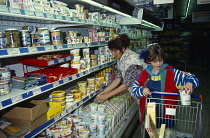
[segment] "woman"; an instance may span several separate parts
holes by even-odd
[[[147,64],[144,63],[142,59],[141,61],[139,58],[139,54],[136,53],[127,48],[130,44],[130,40],[126,34],[121,34],[123,35],[119,35],[119,37],[113,40],[109,41],[108,46],[114,56],[116,57],[117,61],[117,67],[118,71],[117,72],[116,77],[112,83],[103,91],[96,97],[97,101],[100,103],[104,102],[104,101],[113,96],[118,94],[127,89],[131,92],[131,88],[135,80],[137,75],[141,72],[141,70],[145,68]],[[122,84],[120,85],[119,85],[121,82],[122,80]]]

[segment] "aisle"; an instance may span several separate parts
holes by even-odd
[[[210,74],[210,69],[208,70],[201,70],[199,66],[197,65],[189,65],[188,63],[187,67],[187,71],[191,72],[191,73],[195,74],[200,81],[201,83],[200,87],[194,90],[193,94],[199,95],[203,95],[203,102],[202,100],[203,107],[203,111],[202,113],[203,117],[204,138],[208,138],[210,134],[210,101],[210,86],[209,82]],[[129,135],[133,137],[131,138],[140,138],[140,128],[138,125],[135,129],[135,132],[132,134]],[[129,132],[125,132],[123,138],[126,138],[126,134]]]

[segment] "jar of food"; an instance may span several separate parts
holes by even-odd
[[[32,42],[31,46],[33,47],[36,46],[40,46],[40,42],[39,38],[38,33],[31,33],[31,44]]]
[[[6,45],[7,48],[12,48],[19,47],[20,46],[19,41],[19,37],[18,30],[14,28],[10,28],[5,30]]]
[[[0,80],[6,80],[11,78],[11,74],[9,68],[0,68]]]
[[[49,45],[50,43],[50,37],[49,30],[46,28],[38,28],[38,33],[40,41],[40,45]]]
[[[20,39],[20,43],[22,47],[30,47],[31,45],[30,35],[28,30],[19,30],[20,34],[19,32]]]
[[[8,82],[0,83],[0,95],[5,95],[10,93],[11,91],[12,86],[9,80]]]
[[[52,30],[51,33],[51,39],[52,45],[55,45],[62,44],[62,42],[61,31],[59,30]]]
[[[2,49],[6,48],[5,40],[4,33],[0,32],[0,49]]]

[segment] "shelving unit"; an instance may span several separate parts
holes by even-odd
[[[5,29],[10,27],[19,29],[24,26],[32,25],[38,27],[46,27],[51,30],[58,28],[66,28],[76,26],[98,26],[110,28],[121,28],[121,25],[112,24],[101,22],[82,19],[48,13],[44,13],[39,11],[33,11],[18,9],[13,8],[4,6],[0,6],[0,22],[1,24],[0,31],[4,31]],[[94,72],[112,65],[116,64],[116,61],[112,61],[104,64],[93,66],[89,69],[85,70],[73,75],[54,82],[35,87],[28,90],[14,89],[8,94],[0,97],[0,111],[36,96],[41,95],[55,88],[61,87],[66,84],[72,82],[88,75]],[[59,45],[49,45],[34,47],[24,47],[14,48],[0,49],[0,59],[11,58],[26,56],[45,53],[54,52],[65,51],[78,48],[89,48],[105,46],[109,43],[105,42],[93,42],[91,43],[63,44]],[[54,123],[79,107],[92,98],[106,87],[105,86],[99,89],[83,98],[82,100],[74,102],[72,105],[67,105],[66,109],[59,115],[52,119],[46,122],[42,125],[34,130],[26,134],[24,137],[29,138],[34,137]],[[119,137],[126,128],[136,112],[137,112],[136,104],[135,101],[125,114],[125,118],[121,120],[115,128],[109,137]],[[56,64],[70,60],[72,60],[72,56],[58,60],[52,60],[48,65]],[[137,36],[131,39],[139,39]],[[121,15],[119,19],[124,19]],[[137,21],[139,19],[135,19]],[[134,20],[133,16],[132,19]]]

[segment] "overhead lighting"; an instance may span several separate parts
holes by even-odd
[[[191,0],[188,0],[187,6],[186,10],[185,17],[187,17],[188,13]]]
[[[88,3],[99,8],[101,8],[114,13],[127,17],[133,17],[129,15],[114,9],[109,7],[96,2],[91,0],[78,0],[80,1]]]
[[[101,8],[114,13],[127,17],[133,17],[127,14],[114,9],[107,6],[101,4],[97,2],[90,0],[78,0],[89,4],[90,4],[99,8]],[[160,27],[156,25],[151,23],[144,20],[143,19],[141,25],[152,28],[160,28]]]

